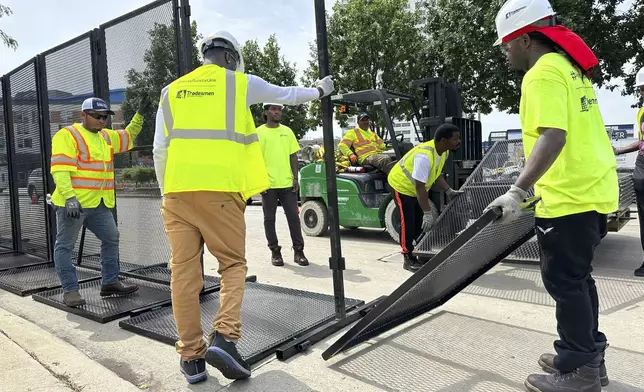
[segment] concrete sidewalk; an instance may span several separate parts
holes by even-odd
[[[122,379],[106,368],[90,359],[75,347],[23,318],[0,308],[0,391],[5,392],[14,392],[37,391],[47,392],[106,391],[138,391],[139,389]]]

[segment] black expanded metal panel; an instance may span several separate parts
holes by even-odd
[[[618,172],[618,176],[620,192],[619,197],[619,209],[625,209],[630,208],[631,205],[636,202],[634,186],[632,178],[632,173],[624,173]]]
[[[48,258],[47,226],[45,216],[44,182],[43,172],[47,173],[47,168],[42,168],[43,158],[43,153],[40,129],[39,105],[37,101],[35,63],[31,61],[9,76],[12,105],[13,132],[15,152],[13,167],[17,174],[18,198],[18,205],[22,240],[22,250],[26,253]]]
[[[42,258],[26,254],[15,252],[6,253],[0,254],[0,271],[3,271],[19,267],[24,267],[45,264],[49,263],[48,261]]]
[[[276,348],[325,322],[334,318],[335,312],[333,296],[257,283],[246,283],[242,311],[242,331],[238,346],[241,356],[251,364],[256,362],[271,354]],[[120,322],[119,325],[123,328],[172,345],[179,340],[171,307],[166,307],[141,314]],[[211,330],[214,319],[219,307],[219,292],[201,297],[202,328],[206,337]],[[347,310],[364,303],[362,301],[346,298]]]
[[[166,284],[169,285],[171,281],[171,271],[164,267],[149,267],[130,272],[126,275],[162,284]],[[208,275],[204,275],[204,290],[211,290],[219,287],[220,283],[220,278],[218,277]]]
[[[135,284],[139,285],[139,290],[132,294],[121,297],[100,297],[101,280],[90,281],[79,285],[79,292],[86,301],[86,305],[75,308],[71,308],[64,305],[62,288],[40,293],[32,297],[37,301],[100,323],[104,323],[130,315],[136,311],[161,305],[170,302],[171,298],[169,286],[131,278],[123,278],[122,282]]]
[[[37,292],[61,287],[61,283],[57,274],[55,268],[52,264],[47,264],[22,268],[0,271],[0,289],[1,289],[23,296],[29,295]],[[100,273],[82,268],[77,268],[77,275],[79,282],[100,278]]]
[[[488,211],[472,222],[452,241],[411,277],[386,298],[328,349],[323,355],[326,360],[340,351],[345,350],[395,327],[422,314],[434,309],[446,302],[491,268],[530,237],[534,226],[534,216],[532,212],[526,212],[517,220],[509,224],[501,224],[494,222],[500,214],[499,208]],[[466,196],[472,196],[466,191]]]
[[[13,247],[13,243],[11,209],[9,193],[9,178],[7,150],[7,136],[5,126],[5,113],[3,103],[2,89],[0,89],[0,249]]]

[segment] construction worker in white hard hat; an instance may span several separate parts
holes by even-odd
[[[303,267],[310,264],[304,253],[304,241],[300,226],[298,199],[299,185],[299,162],[297,153],[300,149],[298,142],[291,128],[281,124],[283,104],[275,103],[263,103],[265,124],[257,128],[262,152],[270,180],[270,188],[262,193],[262,205],[264,216],[264,227],[268,248],[272,251],[271,262],[273,266],[283,266],[284,262],[278,240],[275,225],[277,207],[279,202],[283,209],[288,223],[294,254],[293,262]]]
[[[633,181],[636,198],[639,222],[644,222],[644,106],[638,112],[637,116],[638,132],[638,140],[627,146],[615,148],[615,154],[618,155],[630,153],[638,151],[638,153],[633,174]],[[644,96],[644,67],[636,73],[635,87],[638,89],[640,96]],[[640,277],[644,277],[644,262],[640,267],[635,270],[634,275]],[[640,224],[640,237],[642,249],[644,250],[644,224]]]
[[[601,240],[600,222],[606,222],[606,215],[618,209],[619,190],[615,157],[604,125],[593,85],[588,76],[599,61],[580,37],[556,22],[551,4],[545,0],[510,0],[503,5],[496,18],[496,26],[499,38],[497,45],[502,45],[511,67],[524,73],[521,89],[520,114],[526,163],[521,174],[509,191],[492,202],[489,207],[500,207],[504,213],[497,224],[506,224],[521,216],[521,204],[532,187],[541,199],[535,208],[537,238],[541,249],[541,269],[544,286],[555,301],[559,339],[553,343],[557,354],[543,354],[538,362],[551,375],[529,375],[524,384],[530,391],[551,392],[571,391],[600,392],[602,385],[608,382],[604,360],[604,351],[607,346],[606,336],[598,330],[598,296],[595,282],[591,275],[594,250]]]
[[[244,74],[242,53],[236,40],[229,32],[221,31],[203,38],[199,46],[204,58],[204,65],[174,81],[162,90],[157,118],[153,152],[157,179],[163,196],[162,213],[172,253],[170,264],[172,272],[171,283],[173,311],[179,337],[176,348],[181,357],[180,368],[189,383],[196,383],[207,379],[205,362],[215,367],[228,379],[241,379],[251,376],[250,368],[235,346],[241,335],[241,309],[246,277],[245,239],[246,229],[244,215],[247,198],[269,189],[270,183],[249,105],[266,102],[296,105],[332,94],[334,87],[331,77],[318,80],[313,88],[275,86],[256,76]],[[199,297],[203,284],[200,254],[204,243],[219,262],[218,272],[221,276],[220,307],[207,343],[203,338]]]

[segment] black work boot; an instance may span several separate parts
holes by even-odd
[[[544,354],[539,358],[538,363],[542,368],[545,372],[553,374],[557,372],[557,370],[554,366],[554,362],[555,354]],[[608,343],[606,343],[601,354],[602,357],[599,370],[599,374],[601,386],[605,387],[609,384],[609,380],[607,374],[604,357],[605,357],[605,349],[609,347]]]
[[[277,266],[283,266],[284,264],[283,258],[281,254],[281,248],[282,247],[278,246],[275,248],[271,249],[272,255],[271,259],[272,265]]]
[[[250,366],[246,363],[237,350],[235,343],[226,339],[223,335],[215,332],[211,343],[207,350],[205,358],[206,362],[220,371],[224,377],[235,380],[247,378],[251,376],[251,371]]]
[[[86,302],[82,297],[79,292],[80,291],[72,291],[70,292],[65,292],[63,295],[63,301],[66,306],[71,307],[76,307],[81,306],[86,304]]]
[[[420,269],[422,265],[415,256],[414,256],[409,253],[404,253],[406,254],[403,254],[404,259],[403,268],[408,271],[415,272]]]
[[[205,359],[198,359],[189,361],[180,360],[180,364],[181,372],[184,376],[189,384],[194,384],[206,380],[208,376],[206,369],[206,364]]]
[[[642,266],[634,271],[634,275],[640,277],[644,277],[644,264],[642,264]]]
[[[553,374],[541,375],[532,374],[524,382],[525,387],[530,391],[537,392],[562,392],[566,391],[575,392],[601,392],[600,369],[599,365],[602,359],[602,355],[598,355],[597,358],[585,365],[571,372],[564,373],[557,371]]]
[[[305,256],[303,252],[303,247],[295,247],[293,248],[294,252],[294,262],[299,265],[302,266],[306,266],[310,265],[308,260]]]
[[[139,289],[138,285],[132,284],[124,283],[120,281],[107,285],[103,284],[101,286],[100,296],[104,297],[106,296],[110,296],[114,295],[119,296],[131,294],[135,292]]]

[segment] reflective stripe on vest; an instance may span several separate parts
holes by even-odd
[[[77,189],[103,190],[114,190],[114,180],[109,180],[97,179],[81,177],[72,176],[71,178],[72,186]]]
[[[170,106],[170,103],[168,94],[169,88],[164,89],[162,101],[162,111],[165,124],[168,134],[168,140],[177,139],[222,140],[228,140],[237,143],[248,145],[259,141],[258,134],[246,135],[235,132],[236,120],[235,122],[236,110],[235,104],[236,98],[236,87],[235,73],[231,71],[226,71],[226,129],[184,129],[174,128],[174,121]]]
[[[406,169],[405,164],[406,160],[404,156],[399,162],[400,168],[401,166],[402,171],[412,184],[414,184],[415,180],[410,172]],[[418,149],[427,151],[433,155],[434,151],[435,150],[431,147],[425,146],[419,146]],[[433,166],[432,169],[434,169]]]
[[[60,165],[77,166],[78,160],[77,158],[73,158],[63,154],[59,154],[57,155],[53,155],[51,159],[51,164],[52,166],[56,165]]]
[[[120,140],[118,152],[124,152],[128,150],[129,144],[130,142],[128,133],[124,130],[116,130],[116,132],[119,136],[119,140]]]
[[[90,161],[89,148],[82,135],[74,126],[69,126],[65,127],[72,135],[75,140],[79,153],[77,160],[73,165],[77,166],[78,170],[99,171],[113,171],[113,162],[111,159],[108,161]],[[106,142],[108,146],[111,146],[111,141],[109,135],[104,131],[100,131],[99,133]],[[54,158],[52,158],[52,164],[54,164]]]

